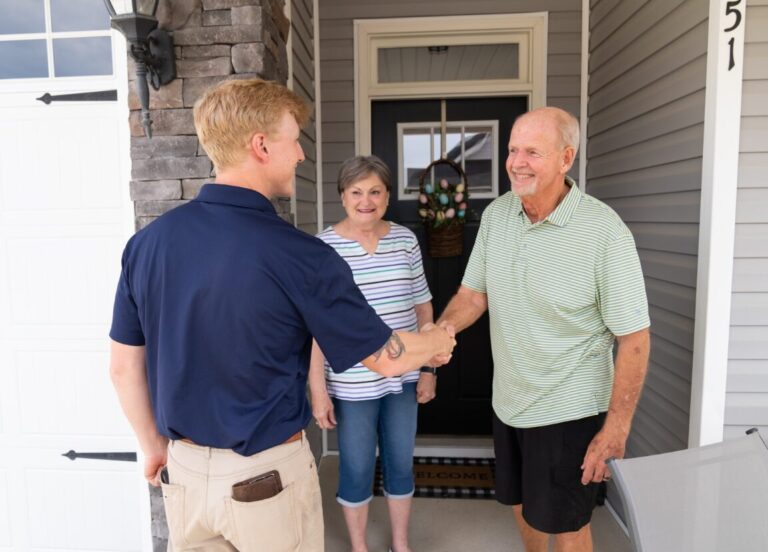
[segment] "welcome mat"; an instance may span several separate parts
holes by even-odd
[[[491,499],[495,497],[494,485],[495,473],[495,459],[489,458],[414,457],[415,496],[433,498],[460,498]],[[374,495],[379,496],[384,496],[383,483],[383,475],[379,459],[377,458],[374,486]]]

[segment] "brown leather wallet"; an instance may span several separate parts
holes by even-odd
[[[279,473],[276,469],[236,483],[232,487],[232,499],[241,502],[253,502],[268,499],[280,493],[283,489]]]

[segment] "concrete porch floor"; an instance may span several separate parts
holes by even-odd
[[[525,552],[512,516],[511,508],[489,500],[439,499],[415,498],[410,525],[410,544],[414,552]],[[338,456],[325,456],[320,463],[319,470],[323,499],[326,552],[347,552],[349,548],[347,534],[340,505],[335,501],[338,473]],[[595,510],[592,523],[596,552],[631,552],[631,544],[606,507],[600,507]],[[370,552],[387,552],[389,544],[389,522],[385,499],[375,496],[370,506],[368,526],[368,542]]]

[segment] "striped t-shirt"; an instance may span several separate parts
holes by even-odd
[[[604,203],[581,192],[569,178],[571,189],[557,208],[543,221],[531,223],[523,210],[520,199],[510,191],[486,208],[462,284],[487,295],[494,366],[492,406],[501,421],[513,427],[538,427],[591,416],[608,410],[613,382],[612,348],[615,335],[621,336],[646,328],[650,324],[643,276],[632,234],[616,213]]]
[[[350,266],[356,283],[368,302],[387,325],[394,330],[407,331],[418,331],[415,305],[429,302],[432,298],[424,274],[420,249],[417,239],[411,230],[395,223],[390,223],[390,230],[388,234],[380,238],[375,252],[372,256],[356,241],[341,237],[330,227],[318,234],[319,238],[331,246]],[[418,381],[419,370],[388,378],[369,370],[360,363],[342,373],[335,373],[326,361],[325,370],[327,387],[330,395],[343,400],[367,400],[379,398],[390,393],[401,393],[403,383]]]

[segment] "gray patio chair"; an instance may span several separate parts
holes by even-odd
[[[607,461],[623,503],[634,552],[768,552],[768,447],[756,429],[751,429],[746,436],[706,446],[646,457]]]

